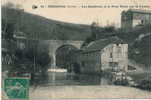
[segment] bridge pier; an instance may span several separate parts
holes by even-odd
[[[53,54],[52,55],[52,60],[51,67],[52,69],[56,69],[56,57],[55,53]],[[53,85],[55,85],[56,75],[56,73],[54,72],[52,72],[52,79]]]
[[[56,68],[56,55],[54,53],[52,56],[52,61],[51,66],[52,68]]]

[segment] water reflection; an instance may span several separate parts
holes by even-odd
[[[104,77],[100,75],[83,74],[79,74],[65,73],[67,72],[63,73],[65,72],[59,73],[61,72],[55,72],[55,82],[53,79],[53,74],[54,74],[53,72],[49,72],[48,75],[48,79],[49,80],[40,82],[44,84],[42,85],[57,85],[55,86],[59,85],[63,86],[64,85],[111,85],[112,83],[111,79],[106,77]]]

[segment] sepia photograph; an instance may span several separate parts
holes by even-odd
[[[71,99],[151,99],[151,0],[73,0],[1,0],[1,77],[1,90],[2,100],[36,100]]]

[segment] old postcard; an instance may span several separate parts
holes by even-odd
[[[151,0],[2,0],[1,7],[2,14],[1,17],[2,26],[1,31],[1,39],[2,45],[1,50],[2,54],[1,58],[2,66],[2,100],[39,100],[62,99],[116,99],[130,99],[151,98]]]

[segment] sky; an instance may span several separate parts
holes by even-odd
[[[80,24],[90,24],[94,21],[99,23],[100,26],[104,26],[108,25],[113,24],[118,27],[120,27],[120,21],[121,13],[123,10],[127,10],[131,8],[129,7],[131,6],[135,7],[132,9],[142,9],[151,10],[151,0],[2,0],[2,4],[4,4],[8,2],[10,2],[16,5],[19,4],[24,10],[25,11],[30,13],[39,15],[47,18],[65,22]],[[82,8],[82,4],[83,5],[86,7],[87,5],[94,6],[99,6],[99,8]],[[66,8],[62,8],[52,7],[52,5],[59,6],[66,6]],[[33,9],[32,10],[32,6],[35,5],[39,8]],[[138,8],[137,8],[134,6],[138,5],[142,6]],[[44,6],[44,8],[41,8],[41,6]],[[110,6],[110,8],[104,8],[107,7]],[[143,6],[147,6],[145,7],[141,7]],[[123,7],[118,7],[121,6]]]

